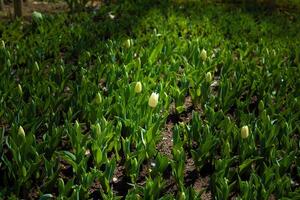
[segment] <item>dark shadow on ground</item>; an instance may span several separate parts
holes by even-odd
[[[150,18],[156,18],[167,25],[170,20],[185,19],[190,26],[187,30],[182,30],[182,32],[202,32],[202,37],[206,37],[205,30],[202,29],[210,28],[218,33],[223,40],[242,42],[252,42],[256,43],[262,38],[270,42],[282,40],[288,43],[298,41],[300,37],[300,14],[292,9],[290,10],[283,7],[277,8],[271,12],[264,9],[253,10],[245,9],[242,4],[233,4],[205,3],[205,1],[174,1],[168,0],[164,1],[154,0],[155,1],[147,0],[132,1],[124,0],[101,5],[99,9],[90,9],[85,13],[79,13],[67,16],[68,20],[64,23],[60,25],[61,31],[65,30],[72,33],[68,36],[69,43],[65,42],[60,45],[61,54],[67,59],[72,59],[72,63],[76,63],[79,55],[87,51],[93,51],[100,43],[104,43],[108,41],[125,40],[128,38],[134,38],[158,28],[154,24],[150,24]],[[33,26],[22,32],[24,40],[29,35],[40,34],[36,26]],[[0,36],[2,28],[5,32],[5,25],[0,23]],[[54,21],[57,15],[55,14],[49,17]],[[203,26],[204,19],[210,27]],[[175,26],[180,26],[180,23],[175,22]],[[182,33],[178,33],[178,37],[182,37]],[[170,26],[170,31],[174,28]],[[102,49],[98,47],[96,51]],[[70,30],[74,30],[73,34]],[[49,38],[44,39],[49,41]],[[47,58],[52,56],[45,56]]]
[[[143,1],[118,1],[118,3],[111,3],[104,6],[92,17],[92,21],[87,21],[87,24],[83,24],[88,34],[86,40],[82,38],[84,43],[88,41],[93,42],[87,45],[82,45],[93,48],[96,41],[101,41],[130,38],[134,38],[141,34],[145,33],[156,28],[153,24],[147,24],[147,18],[158,15],[167,23],[174,15],[178,17],[186,18],[189,23],[198,25],[200,31],[203,20],[208,20],[213,28],[227,40],[254,42],[258,42],[261,37],[269,41],[283,40],[287,42],[293,42],[299,40],[300,20],[299,12],[295,12],[293,9],[289,10],[283,7],[279,7],[272,11],[261,9],[254,10],[244,9],[243,5],[205,3],[201,1],[153,1],[145,0]],[[84,48],[79,48],[82,50],[88,50]],[[114,16],[113,20],[110,16]]]

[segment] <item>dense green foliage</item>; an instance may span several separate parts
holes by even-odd
[[[299,140],[300,126],[300,16],[292,13],[281,12],[267,13],[250,13],[238,8],[227,8],[223,6],[198,3],[152,3],[130,3],[124,3],[108,5],[93,13],[62,14],[43,17],[28,23],[18,21],[8,24],[0,23],[1,42],[0,51],[0,198],[28,198],[33,193],[43,199],[54,197],[58,199],[80,199],[97,198],[110,199],[122,196],[128,199],[198,199],[201,194],[185,181],[186,160],[190,158],[194,161],[198,175],[210,177],[210,184],[205,190],[217,199],[236,197],[240,199],[268,199],[271,195],[276,198],[299,199],[300,159]],[[183,121],[174,120],[172,156],[166,155],[156,147],[162,139],[166,122],[173,116],[179,116],[190,112],[192,117]],[[118,165],[124,167],[123,175],[125,192],[115,191],[113,177]],[[158,104],[154,109],[148,105],[148,100],[153,91],[159,94]],[[175,180],[176,189],[166,195],[168,179]],[[142,167],[151,165],[142,183],[140,179]],[[142,91],[136,94],[135,87],[139,80],[142,84]],[[188,109],[185,101],[189,96],[192,101],[192,110]],[[249,126],[249,135],[240,133],[243,126]],[[94,192],[95,183],[102,185]],[[171,178],[165,174],[171,170]],[[170,109],[174,104],[175,110]]]

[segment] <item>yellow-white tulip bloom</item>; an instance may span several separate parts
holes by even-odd
[[[1,42],[1,48],[5,49],[5,43],[2,39]]]
[[[142,89],[142,85],[141,82],[137,82],[135,86],[135,89],[134,89],[136,93],[141,93]]]
[[[25,132],[22,126],[20,126],[18,132],[19,135],[25,138]]]
[[[159,94],[153,92],[150,97],[149,100],[148,105],[153,108],[155,108],[157,106],[158,102]]]
[[[207,59],[207,53],[205,49],[202,49],[201,53],[200,54],[201,59],[204,61]]]
[[[18,92],[21,97],[23,94],[22,86],[19,84],[18,85]]]
[[[241,136],[244,140],[245,139],[249,136],[249,128],[246,124],[246,126],[243,126],[241,130]]]
[[[207,72],[205,77],[207,82],[211,82],[212,80],[212,76],[211,72]]]

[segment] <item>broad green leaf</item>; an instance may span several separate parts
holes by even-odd
[[[149,64],[152,65],[153,65],[161,51],[162,51],[163,45],[163,43],[160,43],[157,45],[156,46],[151,53],[148,59]]]
[[[239,165],[239,173],[243,173],[246,168],[247,168],[255,161],[263,159],[263,157],[257,157],[252,159],[248,159],[244,161],[243,162],[243,163]]]

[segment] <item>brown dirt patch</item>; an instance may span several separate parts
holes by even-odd
[[[123,163],[118,163],[116,168],[114,172],[112,184],[112,188],[115,193],[116,191],[116,195],[125,197],[127,195],[128,191],[131,187],[128,183],[130,183],[131,182],[128,177],[126,177],[125,171],[125,167]]]
[[[57,13],[64,12],[68,11],[68,7],[66,3],[64,2],[59,2],[53,3],[49,2],[31,1],[32,2],[29,1],[23,4],[23,13],[24,19],[30,20],[33,12],[36,11],[43,13],[52,14]],[[0,20],[10,20],[14,18],[13,4],[11,3],[4,5],[4,10],[2,11],[0,11]]]
[[[192,115],[193,105],[192,100],[190,96],[186,96],[184,104],[185,107],[185,111],[179,114],[176,111],[176,107],[175,103],[172,103],[169,110],[170,114],[168,117],[167,122],[166,122],[164,131],[162,133],[162,139],[157,146],[158,151],[163,154],[167,156],[168,158],[172,159],[173,136],[173,134],[172,130],[175,124],[180,123],[178,122],[188,123],[192,119]]]
[[[209,175],[202,176],[196,169],[195,163],[194,162],[192,158],[189,158],[186,160],[184,172],[185,180],[185,185],[193,187],[195,191],[200,192],[202,192],[201,197],[201,199],[207,200],[211,200],[212,199],[212,195],[209,189],[210,180]]]
[[[173,136],[172,129],[174,126],[175,125],[171,122],[169,122],[165,125],[165,129],[162,133],[162,139],[157,146],[158,151],[163,154],[167,156],[168,158],[172,158],[172,154],[173,140]]]

